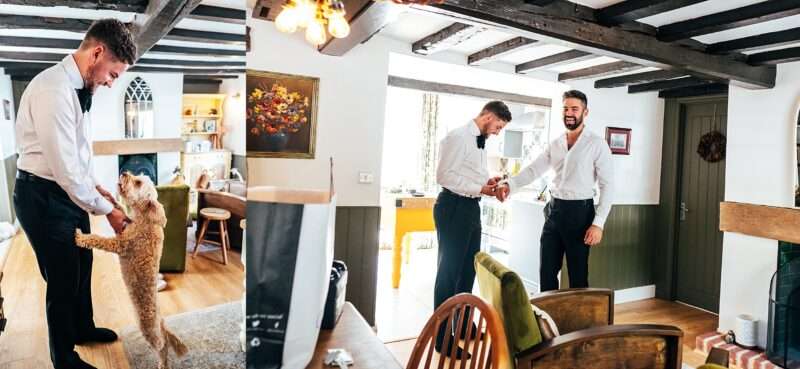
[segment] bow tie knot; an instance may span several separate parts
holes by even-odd
[[[480,149],[484,149],[485,145],[486,137],[485,135],[480,135],[476,137],[477,141],[477,147]]]
[[[85,87],[81,89],[76,89],[76,91],[81,107],[83,113],[89,111],[91,107],[92,97],[92,92],[87,88]]]

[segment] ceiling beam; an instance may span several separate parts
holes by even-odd
[[[135,0],[107,1],[103,0],[97,1],[69,0],[0,0],[0,4],[31,6],[48,7],[56,7],[58,6],[81,9],[106,10],[111,10],[123,12],[142,13],[145,11],[148,0]]]
[[[800,47],[788,48],[752,54],[748,56],[748,63],[755,65],[773,65],[783,63],[787,63],[796,61],[800,61]]]
[[[200,0],[149,0],[148,6],[145,13],[136,15],[133,22],[135,40],[138,50],[137,58],[140,57],[151,48],[174,28],[177,24],[200,4]]]
[[[245,50],[218,49],[216,48],[199,48],[179,46],[161,45],[157,44],[150,49],[149,52],[170,53],[192,55],[221,56],[245,56],[246,54]]]
[[[187,67],[206,66],[237,66],[242,67],[246,66],[246,62],[239,60],[192,60],[170,59],[146,58],[140,58],[135,65],[149,64],[183,66]],[[54,62],[60,62],[67,54],[54,53],[26,52],[0,51],[0,62],[19,61]]]
[[[144,72],[167,73],[182,73],[185,75],[209,75],[232,74],[240,74],[245,73],[245,69],[241,68],[215,68],[211,69],[201,68],[193,68],[145,66],[140,66],[136,65],[127,70],[131,72]],[[4,68],[6,74],[12,75],[37,74],[46,69],[56,64],[55,63],[39,62],[0,61],[0,68]]]
[[[740,27],[794,15],[800,14],[800,3],[796,0],[769,0],[746,6],[683,21],[665,25],[658,28],[658,39],[669,42]]]
[[[497,91],[478,88],[432,82],[394,76],[389,75],[387,82],[388,85],[394,87],[418,90],[428,92],[476,97],[493,100],[498,100],[506,102],[511,102],[529,105],[534,105],[552,107],[552,99]]]
[[[613,62],[567,72],[559,73],[558,78],[560,82],[590,78],[598,78],[611,75],[628,72],[644,68],[643,66],[633,63],[621,61]]]
[[[597,10],[596,17],[601,23],[609,25],[615,25],[636,20],[683,7],[684,7],[707,0],[663,0],[659,1],[647,0],[627,0]]]
[[[480,65],[484,63],[499,59],[510,54],[524,49],[537,43],[537,41],[523,37],[515,37],[511,39],[497,44],[476,52],[468,56],[468,64],[473,65]]]
[[[661,80],[681,77],[688,75],[685,72],[673,70],[659,70],[657,71],[652,71],[626,75],[622,76],[608,78],[595,81],[594,86],[596,88],[607,88],[622,87],[634,84],[646,83]]]
[[[641,84],[631,85],[628,86],[628,94],[657,91],[678,88],[707,84],[711,82],[695,77],[683,77],[679,78],[659,81],[650,82]]]
[[[351,27],[351,31],[349,36],[341,39],[335,38],[331,38],[319,48],[320,52],[327,55],[338,56],[344,55],[358,45],[368,40],[385,26],[390,23],[397,13],[398,9],[396,5],[389,2],[377,2],[369,0],[354,0],[345,2],[346,16]]]
[[[88,19],[60,18],[20,15],[3,14],[0,17],[0,29],[40,29],[64,31],[75,32],[86,32],[93,21]]]
[[[197,42],[223,44],[245,45],[245,34],[237,34],[194,30],[174,28],[165,35],[164,39],[169,40],[173,40]]]
[[[258,19],[270,21],[274,21],[277,16],[282,9],[282,6],[284,2],[283,0],[256,0],[256,3],[254,7],[251,16],[254,19]],[[345,7],[347,7],[350,1],[345,2]]]
[[[230,23],[233,24],[245,24],[246,15],[246,11],[238,9],[213,6],[200,4],[186,18],[201,20]]]
[[[562,14],[553,14],[553,10],[537,11],[520,0],[446,0],[441,4],[431,5],[439,14],[455,15],[472,21],[492,25],[499,30],[521,36],[536,39],[542,42],[559,44],[597,55],[601,55],[650,67],[665,69],[682,69],[695,75],[710,79],[729,80],[738,85],[748,88],[772,88],[775,84],[776,69],[771,66],[752,66],[728,56],[708,54],[682,46],[662,41],[651,35],[628,31],[615,27],[609,27],[581,19],[566,12]]]
[[[412,44],[412,52],[423,55],[428,55],[448,49],[468,40],[481,32],[485,31],[485,28],[459,23],[454,23],[417,41]]]
[[[44,48],[67,49],[77,49],[81,43],[81,39],[67,39],[45,38],[31,37],[9,36],[0,36],[0,45],[6,46],[25,47]],[[245,56],[245,50],[216,49],[214,48],[199,48],[179,46],[161,45],[155,45],[148,51],[153,52],[192,55],[219,56]]]
[[[595,58],[595,56],[587,52],[576,50],[571,50],[563,52],[516,65],[515,69],[517,73],[523,73],[542,68],[549,67],[582,61]]]
[[[546,6],[551,4],[555,2],[557,0],[526,0],[525,2],[528,4],[536,6]]]
[[[764,47],[774,47],[787,45],[800,41],[800,27],[780,31],[765,33],[757,35],[715,43],[708,45],[706,51],[713,53],[723,53],[747,51]]]
[[[729,88],[728,84],[718,83],[712,83],[708,84],[705,84],[671,89],[659,91],[658,96],[660,98],[676,98],[715,95],[727,95]]]

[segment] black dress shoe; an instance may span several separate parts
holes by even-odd
[[[78,354],[73,351],[68,357],[60,361],[54,362],[55,369],[98,369],[82,360]]]
[[[116,341],[118,337],[116,333],[109,329],[103,328],[95,328],[88,332],[79,335],[75,343],[76,345],[80,345],[90,343],[108,343]]]
[[[473,323],[470,331],[469,338],[472,339],[476,339],[478,331],[477,326]],[[465,340],[467,335],[467,328],[469,327],[463,327],[463,328],[460,333],[460,339]],[[482,341],[485,335],[485,332],[480,332],[481,334],[479,339]]]
[[[436,344],[435,347],[436,352],[441,353],[449,358],[451,356],[454,343],[451,336],[451,340],[449,344],[447,349],[443,351],[441,346],[443,344]],[[455,345],[456,352],[455,353],[455,358],[458,360],[468,360],[471,358],[471,354],[465,351],[460,347]]]

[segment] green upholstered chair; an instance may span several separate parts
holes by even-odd
[[[661,369],[677,369],[681,367],[682,340],[683,332],[676,327],[660,325],[613,325],[613,291],[606,289],[573,289],[545,292],[529,298],[522,282],[518,275],[487,254],[482,252],[475,256],[475,268],[481,296],[497,310],[505,328],[513,365],[518,369],[541,368],[568,368],[591,367],[597,369],[633,367]],[[557,326],[560,336],[545,340],[531,304],[548,313]]]
[[[187,243],[187,220],[189,216],[189,186],[184,184],[179,185],[167,185],[157,186],[158,198],[159,202],[163,205],[167,219],[167,223],[164,232],[164,241],[160,267],[160,272],[184,272],[185,266]]]

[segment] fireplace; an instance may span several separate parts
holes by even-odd
[[[158,185],[158,178],[157,153],[149,153],[145,154],[118,155],[119,169],[119,174],[126,172],[136,175],[146,175],[151,179],[154,184]]]
[[[780,241],[778,257],[778,268],[772,278],[770,292],[768,330],[768,337],[766,353],[770,361],[784,368],[791,369],[800,369],[800,245]]]

